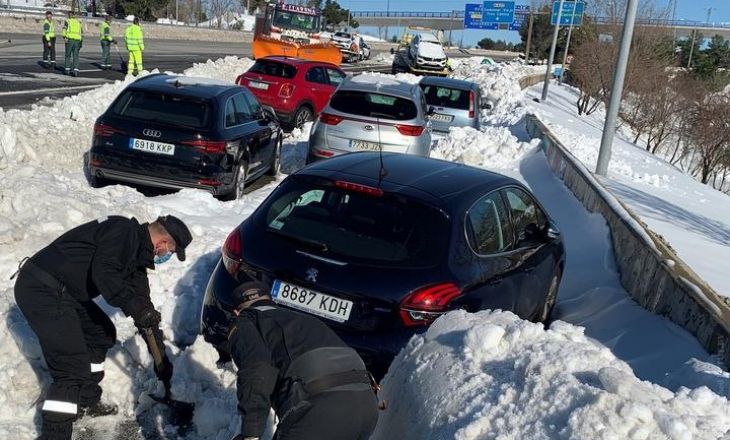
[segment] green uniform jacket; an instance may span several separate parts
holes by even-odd
[[[43,34],[44,38],[46,41],[50,41],[50,39],[55,37],[55,25],[53,21],[45,19],[43,25]]]
[[[127,27],[125,33],[125,40],[128,51],[143,51],[144,49],[143,35],[141,27],[134,24]]]
[[[112,41],[113,39],[111,35],[111,30],[110,25],[106,22],[102,22],[101,26],[100,27],[100,40],[105,41]]]
[[[76,40],[81,41],[83,32],[80,22],[75,18],[70,18],[65,22],[62,34],[63,38],[70,40]]]

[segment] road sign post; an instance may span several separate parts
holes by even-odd
[[[541,98],[543,102],[547,99],[550,78],[557,42],[560,26],[561,17],[562,13],[564,0],[560,0],[559,5],[552,43],[546,72],[543,87]]]
[[[606,116],[596,168],[596,174],[606,177],[611,154],[611,150],[616,127],[616,121],[621,101],[622,94],[625,75],[630,49],[636,15],[638,0],[628,0],[621,40],[620,48],[615,68],[614,75],[609,104],[607,109]]]

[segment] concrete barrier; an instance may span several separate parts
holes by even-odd
[[[653,313],[664,316],[693,334],[708,352],[719,355],[726,366],[730,364],[730,306],[688,266],[683,262],[662,238],[650,230],[627,208],[607,190],[581,162],[572,155],[535,115],[527,115],[527,131],[532,137],[541,139],[541,147],[545,152],[550,167],[554,173],[589,211],[601,214],[605,218],[610,230],[616,260],[622,285],[637,303]],[[525,85],[532,81],[526,80]]]

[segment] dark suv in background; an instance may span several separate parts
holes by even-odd
[[[85,159],[85,171],[91,185],[97,187],[109,182],[124,182],[139,185],[173,189],[186,188],[198,188],[206,190],[221,199],[235,199],[241,196],[245,184],[265,173],[276,175],[279,169],[282,140],[282,133],[273,111],[263,108],[249,91],[243,87],[203,78],[196,78],[159,74],[154,74],[142,78],[129,85],[96,121],[91,148]]]

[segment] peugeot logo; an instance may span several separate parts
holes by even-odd
[[[306,275],[306,280],[316,284],[317,281],[317,277],[319,273],[318,269],[312,268],[311,268],[307,270]]]
[[[157,138],[161,137],[161,132],[157,130],[148,129],[144,129],[143,131],[143,135],[149,137]]]
[[[371,125],[365,125],[363,128],[364,130],[369,131],[373,131],[374,129],[375,128]]]

